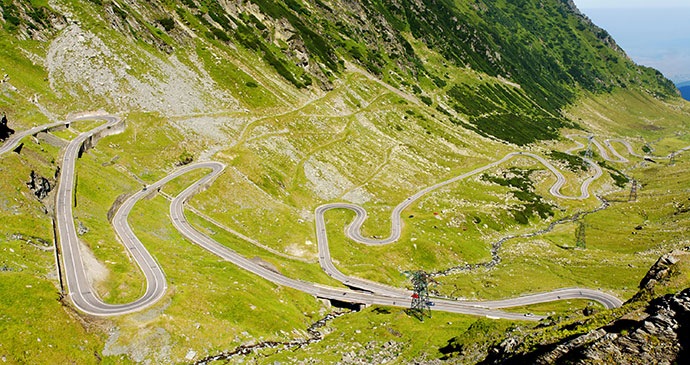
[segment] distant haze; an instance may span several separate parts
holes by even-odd
[[[607,30],[635,62],[641,64],[655,68],[663,72],[665,76],[677,83],[690,80],[690,0],[660,0],[656,1],[642,0],[574,0],[581,11],[591,18],[594,23]]]
[[[649,0],[574,0],[577,5],[580,9],[605,8],[657,8],[655,9],[664,8],[690,8],[690,3],[686,0],[657,0],[653,1]]]

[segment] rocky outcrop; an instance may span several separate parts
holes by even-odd
[[[679,261],[688,259],[690,253],[687,249],[676,250],[661,257],[651,268],[641,282],[639,292],[623,306],[623,312],[614,319],[592,328],[586,318],[562,327],[551,327],[550,322],[542,325],[549,331],[562,331],[566,336],[560,340],[538,341],[536,345],[527,345],[532,339],[528,336],[511,336],[489,350],[489,354],[483,363],[492,364],[515,364],[530,363],[541,364],[564,363],[615,363],[638,364],[660,363],[665,364],[679,363],[690,354],[690,288],[668,295],[657,297],[662,290],[666,290],[679,274]],[[566,333],[576,333],[569,337]]]
[[[80,237],[81,236],[89,232],[89,228],[84,225],[84,223],[79,220],[76,220],[77,224],[77,233]]]
[[[51,87],[76,94],[82,93],[86,98],[107,98],[124,107],[139,110],[154,111],[167,115],[190,114],[237,107],[237,102],[230,94],[218,89],[217,85],[199,63],[199,69],[191,68],[174,55],[166,58],[160,58],[146,52],[141,58],[136,58],[123,52],[107,38],[75,24],[70,24],[51,43],[45,58],[45,65]],[[146,64],[151,74],[134,73],[139,64]]]
[[[38,3],[27,1],[5,1],[0,3],[0,9],[1,17],[4,21],[4,29],[18,38],[25,40],[30,39],[42,42],[45,42],[65,26],[67,22],[66,18],[61,14],[55,11],[49,6],[45,6],[38,2]]]
[[[117,211],[122,205],[130,196],[132,194],[124,193],[123,193],[116,198],[114,202],[109,209],[107,213],[107,218],[109,222],[112,222],[112,220],[114,216]]]
[[[601,41],[627,59],[630,60],[630,59],[626,53],[616,42],[613,38],[607,31],[593,23],[591,19],[581,12],[573,0],[563,0],[565,4],[571,12],[578,16],[586,22],[591,28],[592,33]]]
[[[49,193],[53,187],[49,180],[39,175],[34,171],[32,170],[30,177],[30,180],[26,184],[38,199],[44,199]]]
[[[651,302],[647,310],[650,316],[639,324],[634,332],[630,332],[609,343],[603,342],[594,346],[583,354],[587,357],[594,359],[600,353],[608,349],[619,350],[631,360],[647,363],[660,363],[666,361],[671,362],[678,361],[690,355],[690,288],[674,295],[668,295]]]
[[[28,244],[38,248],[42,250],[47,250],[52,249],[53,245],[49,242],[42,238],[34,236],[29,236],[19,233],[15,233],[8,236],[9,240],[16,240],[25,242]]]
[[[3,141],[7,139],[11,135],[15,132],[15,131],[7,126],[8,121],[5,115],[4,114],[1,120],[0,118],[0,141]]]
[[[683,250],[676,250],[670,253],[664,255],[652,266],[639,285],[639,291],[627,302],[629,303],[644,300],[649,300],[654,293],[654,290],[658,283],[662,282],[677,274],[675,269],[678,262],[683,255],[688,255],[689,253],[687,248]]]
[[[593,363],[617,363],[640,364],[680,363],[680,360],[690,354],[690,288],[673,295],[669,295],[653,300],[645,310],[646,318],[639,321],[634,321],[627,319],[620,319],[605,327],[591,331],[559,345],[556,349],[536,359],[535,363],[551,364],[556,362]]]

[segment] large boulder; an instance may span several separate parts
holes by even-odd
[[[49,180],[35,173],[35,171],[32,171],[30,176],[31,180],[26,183],[29,188],[34,194],[38,199],[44,199],[53,188],[50,183]]]

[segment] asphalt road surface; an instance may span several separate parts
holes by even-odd
[[[24,131],[16,132],[9,137],[0,148],[0,155],[7,153],[13,150],[20,142],[24,138],[47,130],[56,127],[65,125],[69,125],[70,123],[82,120],[90,120],[95,118],[89,116],[82,116],[80,117],[52,123],[40,126],[34,127]]]
[[[95,315],[120,315],[138,311],[155,303],[165,294],[167,287],[165,277],[159,265],[138,239],[129,226],[126,218],[135,203],[144,196],[144,192],[138,192],[124,202],[113,218],[113,226],[122,243],[130,253],[146,279],[146,291],[142,297],[131,303],[115,305],[105,303],[96,293],[89,279],[80,253],[81,247],[75,226],[72,212],[75,176],[75,164],[83,143],[89,138],[110,128],[114,128],[121,121],[118,117],[107,115],[92,115],[84,119],[96,119],[103,120],[107,123],[81,134],[70,142],[64,153],[60,178],[56,200],[56,218],[64,271],[70,297],[77,308],[87,313]]]
[[[65,150],[56,203],[56,214],[65,274],[70,296],[76,307],[87,313],[100,316],[121,315],[141,310],[155,303],[164,296],[167,288],[165,276],[160,266],[135,235],[127,221],[128,214],[137,202],[173,179],[194,170],[209,169],[209,173],[194,183],[172,200],[170,207],[170,217],[174,226],[191,242],[224,259],[273,283],[323,298],[355,303],[409,307],[411,292],[343,274],[332,264],[327,240],[324,214],[330,209],[350,209],[357,215],[345,232],[348,238],[366,245],[386,245],[399,240],[402,228],[401,214],[405,209],[427,193],[485,171],[516,157],[533,157],[555,175],[556,181],[550,189],[551,195],[563,199],[588,199],[590,184],[604,173],[592,160],[585,159],[595,173],[582,182],[580,196],[565,196],[559,192],[566,182],[565,176],[543,157],[527,152],[514,152],[495,162],[419,191],[396,206],[391,213],[391,235],[384,239],[373,239],[362,236],[361,227],[367,217],[366,209],[356,205],[343,203],[326,204],[317,208],[315,221],[319,252],[319,262],[324,271],[347,286],[358,290],[331,287],[291,278],[260,266],[195,229],[186,219],[184,213],[184,204],[197,193],[209,186],[223,171],[225,166],[218,162],[206,162],[185,166],[128,198],[113,217],[113,228],[141,270],[146,280],[146,291],[142,297],[131,303],[114,305],[103,302],[94,291],[79,253],[81,245],[76,233],[72,210],[76,161],[83,143],[90,137],[114,127],[120,122],[120,118],[109,115],[89,115],[75,119],[34,128],[14,135],[0,147],[0,154],[11,151],[22,138],[50,128],[78,120],[105,120],[104,124],[75,138]],[[587,299],[599,302],[609,309],[622,305],[621,300],[609,294],[586,288],[565,288],[543,293],[502,300],[477,302],[432,299],[432,310],[517,320],[539,320],[543,317],[500,311],[496,309],[521,306],[566,299]],[[613,141],[623,144],[635,157],[648,157],[635,154],[626,140],[611,139],[604,142],[616,159],[611,159],[602,144],[592,140],[604,159],[615,162],[627,162],[611,145]],[[590,138],[586,136],[567,136],[579,145],[565,152],[570,153],[585,146],[573,138]],[[674,153],[690,150],[690,146]]]
[[[639,158],[648,158],[654,160],[666,160],[678,155],[689,150],[690,150],[690,146],[688,146],[673,152],[665,156],[641,155],[635,152],[635,151],[628,141],[621,139],[607,139],[603,141],[606,148],[594,138],[592,136],[580,135],[569,135],[565,136],[580,145],[574,149],[581,149],[585,147],[583,144],[573,138],[580,138],[587,139],[591,138],[592,142],[597,148],[603,159],[610,162],[625,163],[629,162],[629,160],[621,155],[613,146],[611,142],[616,142],[623,145],[627,150],[630,155]],[[616,158],[611,158],[608,153],[609,150]]]
[[[66,283],[69,291],[69,295],[76,307],[86,313],[97,315],[121,315],[141,310],[155,303],[165,294],[167,287],[166,280],[160,267],[129,227],[126,218],[135,203],[146,194],[142,192],[135,194],[124,203],[113,218],[113,226],[121,241],[128,250],[146,278],[146,290],[143,296],[134,302],[118,305],[108,304],[98,297],[87,274],[80,252],[82,248],[77,235],[72,212],[75,176],[75,166],[84,142],[100,133],[107,133],[121,123],[120,117],[97,113],[85,115],[65,121],[48,124],[14,134],[0,148],[0,154],[12,151],[22,138],[62,125],[67,125],[78,120],[105,120],[104,124],[78,136],[69,143],[63,156],[61,173],[56,198],[56,220]]]
[[[370,292],[384,294],[392,296],[401,295],[410,295],[410,292],[402,289],[394,288],[352,276],[348,276],[339,271],[333,263],[330,253],[326,230],[324,214],[328,211],[334,209],[347,209],[353,211],[357,215],[345,231],[346,236],[352,240],[365,245],[386,245],[396,242],[400,237],[402,229],[402,212],[421,197],[435,190],[491,169],[515,157],[529,157],[537,160],[553,173],[557,179],[550,189],[550,193],[556,197],[564,199],[586,199],[590,197],[589,190],[591,183],[603,174],[601,168],[591,160],[585,159],[596,173],[584,181],[581,187],[581,195],[577,197],[566,196],[560,193],[561,188],[566,182],[565,176],[549,162],[540,156],[531,153],[521,152],[514,152],[507,155],[502,159],[478,168],[464,174],[421,190],[396,206],[391,213],[391,232],[388,238],[380,239],[373,239],[365,237],[361,234],[361,228],[367,217],[367,212],[362,206],[346,203],[333,203],[320,206],[315,210],[315,222],[320,266],[328,275],[348,286],[365,290]],[[623,303],[616,298],[602,292],[594,294],[592,290],[575,288],[568,293],[587,293],[587,299],[597,300],[608,308],[619,306]],[[494,308],[504,308],[517,306],[513,300],[491,302]],[[556,299],[559,295],[538,296],[542,302]],[[520,303],[524,303],[526,297],[516,299]],[[569,151],[573,151],[583,147],[582,143],[580,146]],[[484,306],[482,302],[472,303]],[[582,294],[583,299],[586,294]]]
[[[203,168],[211,169],[210,173],[194,183],[172,200],[170,207],[170,216],[175,227],[179,232],[193,243],[241,268],[279,285],[291,288],[322,298],[354,303],[386,305],[404,307],[410,307],[410,294],[406,292],[397,292],[393,295],[387,295],[383,293],[366,293],[316,284],[288,277],[259,265],[221,244],[194,228],[187,220],[184,214],[184,205],[195,194],[210,184],[224,170],[224,165],[217,162],[204,162],[182,168],[166,178],[174,178],[193,170]],[[543,318],[538,316],[528,317],[518,313],[508,313],[494,310],[480,304],[449,301],[433,300],[434,305],[432,309],[436,310],[506,319],[537,320]]]
[[[170,215],[176,228],[192,242],[240,267],[275,283],[324,298],[358,302],[361,298],[368,304],[409,305],[409,299],[412,293],[403,289],[389,287],[384,285],[344,275],[333,265],[329,252],[324,217],[324,213],[331,209],[352,209],[357,216],[346,233],[349,237],[366,244],[386,244],[394,242],[400,237],[400,225],[393,225],[391,237],[383,240],[372,240],[361,237],[360,228],[366,217],[366,210],[357,205],[340,203],[324,205],[316,209],[316,227],[319,252],[319,260],[322,268],[330,275],[350,287],[366,290],[365,293],[327,287],[289,278],[256,264],[195,229],[188,223],[184,215],[184,204],[195,194],[210,184],[213,179],[223,171],[223,165],[216,162],[208,162],[187,167],[179,172],[185,173],[194,168],[211,168],[212,172],[189,187],[174,199],[170,207]],[[433,299],[434,309],[475,315],[480,308],[482,314],[494,318],[514,318],[515,314],[502,312],[488,313],[487,309],[506,308],[566,299],[584,298],[598,301],[608,308],[618,307],[623,303],[616,297],[596,290],[577,288],[566,288],[544,293],[503,300],[486,302],[469,302]],[[547,161],[539,156],[528,153],[513,153],[503,159],[463,175],[423,190],[401,203],[394,211],[401,212],[418,198],[431,191],[451,183],[486,170],[517,156],[527,156],[535,158],[549,168],[557,177],[556,188],[552,189],[554,195],[561,197],[560,188],[565,182],[564,176]],[[590,193],[586,192],[580,197],[567,197],[574,199],[587,199]],[[587,185],[602,174],[599,168],[597,175],[587,180]],[[392,219],[400,223],[400,212]],[[524,315],[517,315],[521,319],[526,319]],[[591,162],[596,171],[598,166]],[[540,319],[540,317],[531,317],[528,319]]]

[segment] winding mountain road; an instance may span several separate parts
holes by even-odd
[[[29,136],[34,135],[52,128],[63,126],[69,126],[72,122],[95,119],[89,115],[84,115],[79,117],[69,119],[39,126],[33,127],[27,130],[14,133],[6,140],[0,148],[0,156],[11,151],[19,144],[22,139]]]
[[[259,265],[212,239],[192,226],[186,219],[184,213],[184,205],[195,194],[211,183],[225,169],[223,164],[216,162],[204,162],[189,166],[177,171],[168,177],[176,177],[195,169],[208,168],[211,172],[187,188],[172,201],[170,207],[170,216],[176,229],[193,243],[247,271],[251,272],[277,284],[295,289],[322,298],[357,303],[388,305],[406,307],[410,305],[411,292],[403,289],[385,288],[391,290],[382,290],[375,288],[369,293],[331,287],[293,279]],[[515,307],[565,299],[583,298],[598,301],[608,308],[618,307],[623,303],[616,297],[592,289],[568,288],[549,292],[504,300],[485,302],[469,302],[432,299],[432,309],[457,313],[486,316],[494,318],[541,320],[540,316],[526,317],[522,314],[501,312],[494,309]]]
[[[242,268],[276,284],[295,289],[322,298],[354,303],[373,304],[406,307],[410,306],[410,296],[408,292],[397,292],[393,295],[366,293],[316,284],[288,277],[259,265],[221,244],[194,228],[187,220],[184,214],[184,205],[195,194],[205,187],[223,171],[224,165],[217,162],[203,162],[186,167],[170,175],[176,177],[193,170],[206,168],[211,169],[211,172],[188,187],[171,202],[169,213],[175,228],[190,241],[208,251]],[[489,308],[501,308],[500,304],[490,307],[479,304],[440,300],[434,300],[434,309],[451,312],[507,319],[522,320],[526,319],[535,320],[542,319],[537,316],[527,318],[522,314],[497,311]],[[529,302],[544,302],[543,298],[525,298]]]
[[[365,238],[361,233],[361,228],[367,218],[367,212],[362,206],[346,203],[332,203],[319,206],[315,211],[315,221],[320,266],[328,275],[346,285],[376,293],[384,293],[388,295],[410,295],[410,292],[402,289],[394,288],[359,278],[345,275],[334,266],[330,253],[326,230],[324,215],[327,211],[335,209],[345,209],[353,211],[356,215],[350,225],[346,228],[345,233],[348,238],[359,243],[372,246],[388,245],[397,241],[400,237],[402,230],[402,212],[413,203],[425,195],[435,190],[486,171],[517,157],[527,157],[535,159],[549,170],[556,177],[556,181],[550,189],[550,193],[557,198],[576,200],[584,200],[590,198],[589,187],[592,182],[602,176],[603,172],[599,165],[588,159],[584,159],[594,169],[595,174],[585,180],[581,186],[581,195],[576,197],[563,195],[560,191],[567,181],[564,175],[548,161],[542,157],[532,153],[524,152],[512,152],[501,159],[445,181],[421,190],[397,205],[391,213],[391,232],[388,238],[380,239]],[[602,293],[602,297],[600,302],[605,305],[616,302]],[[494,303],[501,308],[509,307],[515,305],[502,305],[503,300]],[[572,140],[580,145],[566,152],[569,153],[585,146],[574,140]],[[618,306],[622,303],[618,299]],[[484,305],[478,301],[477,305]]]
[[[666,156],[659,156],[647,155],[645,156],[637,154],[632,147],[626,140],[618,139],[608,139],[604,142],[610,150],[618,157],[618,161],[614,160],[612,162],[627,162],[630,161],[620,155],[611,144],[610,142],[617,142],[624,145],[627,149],[629,154],[636,157],[641,158],[649,158],[655,160],[661,160],[670,159],[674,156],[676,156],[679,154],[690,150],[690,146],[687,146],[669,154]]]
[[[566,182],[565,176],[543,157],[527,152],[513,152],[499,160],[419,191],[396,206],[391,213],[391,232],[388,238],[378,240],[365,237],[361,234],[361,228],[367,217],[366,209],[353,204],[335,203],[319,206],[314,212],[320,264],[325,272],[347,286],[358,290],[331,287],[290,278],[259,265],[221,244],[194,228],[184,216],[185,203],[197,193],[209,186],[224,170],[225,166],[218,162],[203,162],[183,167],[128,198],[117,211],[113,219],[113,227],[119,238],[141,270],[146,280],[146,288],[142,297],[130,303],[117,305],[105,303],[94,291],[80,254],[81,246],[75,230],[72,208],[72,198],[74,194],[75,165],[85,143],[91,138],[104,134],[112,134],[122,122],[118,117],[104,114],[92,114],[64,122],[54,123],[16,134],[0,147],[0,154],[11,151],[22,138],[53,127],[79,120],[105,120],[104,124],[80,135],[69,143],[65,151],[56,202],[56,216],[65,273],[70,295],[76,307],[89,314],[101,316],[121,315],[141,310],[155,303],[164,296],[167,288],[165,276],[161,267],[136,236],[126,220],[136,203],[171,180],[197,169],[210,169],[209,173],[192,184],[171,201],[170,217],[175,228],[194,244],[242,268],[276,284],[298,290],[322,298],[357,303],[409,307],[411,292],[343,274],[332,263],[327,238],[324,214],[331,209],[349,209],[357,215],[345,232],[348,238],[365,245],[385,245],[398,241],[402,230],[401,213],[425,194],[493,168],[515,157],[533,158],[543,165],[557,178],[550,190],[551,195],[563,199],[588,199],[590,184],[604,173],[593,160],[585,159],[595,173],[583,182],[580,196],[566,196],[559,192]],[[476,302],[432,299],[434,310],[516,320],[541,320],[541,316],[527,316],[517,313],[502,312],[496,309],[515,307],[566,299],[587,299],[597,301],[608,308],[619,307],[623,302],[614,296],[596,290],[580,288],[567,288],[503,300]],[[601,144],[594,142],[605,160],[615,162],[628,162],[609,143],[615,141],[626,146],[631,154],[637,157],[629,143],[623,140],[611,139],[604,142],[616,159],[611,159]],[[579,145],[565,152],[570,153],[585,146],[574,138],[590,138],[586,136],[572,135],[567,137]],[[675,153],[690,150],[689,146]]]
[[[629,142],[623,139],[608,139],[604,140],[605,147],[599,142],[596,139],[592,138],[592,142],[597,148],[600,154],[603,159],[610,162],[623,163],[631,162],[627,158],[623,157],[614,147],[611,142],[616,142],[623,145],[627,150],[629,155],[639,158],[649,158],[655,160],[666,160],[690,150],[690,146],[687,146],[671,153],[665,156],[641,155],[636,152]],[[572,135],[565,136],[579,145],[575,150],[584,148],[586,146],[573,138],[578,138],[589,139],[591,136],[573,134]],[[609,150],[616,158],[611,158],[608,153]],[[574,150],[572,148],[569,152]]]
[[[76,307],[87,313],[95,315],[120,315],[138,311],[155,303],[164,295],[167,289],[166,279],[159,265],[136,236],[127,222],[127,216],[137,201],[147,194],[142,191],[138,192],[124,202],[113,218],[113,227],[121,241],[141,270],[146,280],[146,289],[143,296],[131,303],[115,305],[106,303],[96,294],[88,277],[80,250],[82,249],[74,223],[72,207],[75,181],[75,164],[82,148],[87,139],[113,128],[121,122],[120,118],[108,115],[92,115],[88,119],[106,120],[106,123],[87,132],[81,134],[70,142],[65,151],[62,162],[62,170],[56,198],[56,219],[66,280],[70,295]],[[164,179],[159,184],[169,181]]]

